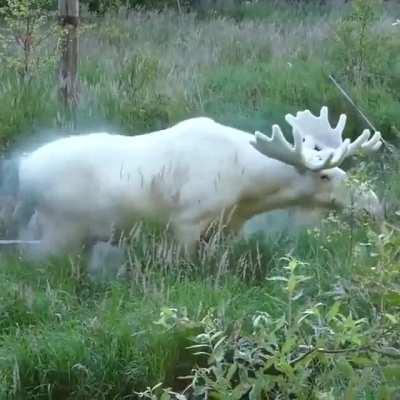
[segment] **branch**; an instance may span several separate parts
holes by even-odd
[[[400,359],[400,350],[392,349],[396,351],[389,352],[391,351],[386,351],[375,347],[369,346],[364,346],[360,347],[347,349],[339,349],[333,350],[335,349],[315,348],[317,347],[312,348],[291,361],[289,362],[292,367],[310,355],[316,352],[326,354],[345,354],[359,352],[364,352],[368,351],[373,352],[392,358],[396,359]]]

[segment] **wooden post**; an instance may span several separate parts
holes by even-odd
[[[62,42],[61,57],[58,74],[59,84],[59,92],[61,100],[66,108],[74,115],[79,98],[78,85],[78,68],[79,46],[78,36],[79,20],[79,0],[58,0],[59,15],[62,32]]]

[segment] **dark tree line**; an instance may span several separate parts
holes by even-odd
[[[178,0],[81,0],[81,3],[87,5],[89,11],[93,13],[102,14],[111,9],[116,9],[121,6],[132,8],[138,7],[151,8],[177,7],[178,3]],[[196,11],[202,13],[206,13],[210,10],[227,7],[239,7],[250,0],[179,0],[179,5],[183,10],[190,11]],[[279,0],[290,4],[312,3],[314,5],[318,4],[322,5],[336,0]],[[259,2],[274,4],[276,4],[277,0],[259,0]]]
[[[223,9],[226,7],[233,8],[242,6],[246,3],[251,3],[256,0],[80,0],[81,6],[86,7],[90,13],[101,15],[111,10],[116,10],[121,7],[127,7],[132,9],[139,7],[151,9],[161,9],[168,7],[177,8],[179,3],[180,9],[186,11],[196,11],[200,13],[206,13],[213,10]],[[335,2],[337,0],[279,0],[279,3],[286,3],[289,5],[323,5]],[[42,3],[46,9],[57,9],[57,2],[49,0],[38,1],[42,7]],[[270,4],[272,5],[277,3],[277,0],[258,0],[259,3]],[[8,0],[0,0],[0,8],[7,7]],[[346,3],[352,0],[345,0]],[[33,4],[37,3],[33,0]]]

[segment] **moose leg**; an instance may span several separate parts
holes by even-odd
[[[67,254],[80,252],[80,245],[85,237],[85,230],[79,221],[69,220],[60,216],[50,215],[44,212],[36,211],[29,222],[27,228],[21,231],[20,238],[24,240],[32,240],[37,239],[41,242],[36,245],[23,246],[22,251],[29,257],[40,260],[50,256],[62,253]]]
[[[125,264],[126,258],[124,250],[119,247],[115,246],[108,242],[99,241],[91,247],[88,263],[88,273],[91,279],[99,281],[100,280],[106,281],[117,277],[121,271],[121,267]]]
[[[204,230],[205,224],[203,223],[188,221],[182,221],[178,223],[175,223],[173,228],[175,236],[178,242],[183,245],[185,254],[191,257],[197,252],[199,243],[201,239],[201,235]]]

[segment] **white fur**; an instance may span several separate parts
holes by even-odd
[[[317,172],[301,172],[295,168],[263,155],[251,144],[254,140],[253,135],[215,122],[207,118],[197,118],[184,121],[168,129],[143,135],[131,137],[99,133],[62,138],[43,146],[21,160],[19,171],[21,198],[33,200],[36,212],[28,232],[33,235],[33,231],[39,228],[42,242],[41,252],[48,253],[75,249],[84,241],[91,238],[107,240],[113,228],[129,230],[136,221],[150,218],[171,225],[179,241],[190,246],[197,242],[213,221],[222,218],[228,230],[235,232],[252,216],[266,211],[294,206],[310,208],[319,207],[343,206],[346,201],[344,185],[345,172],[338,168]]]

